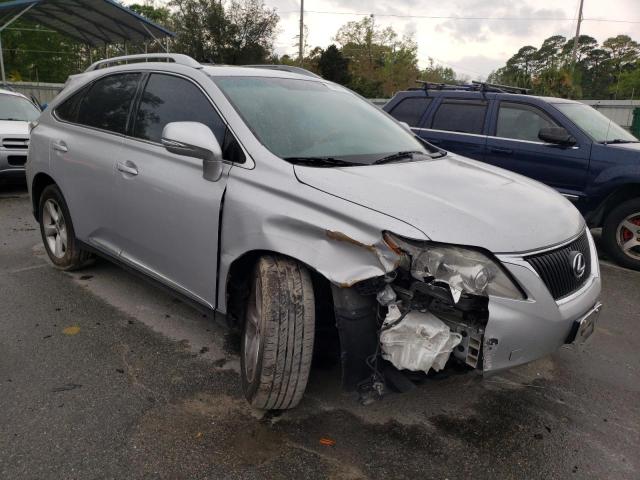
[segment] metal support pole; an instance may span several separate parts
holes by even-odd
[[[10,26],[16,20],[29,10],[37,4],[33,3],[21,11],[13,17],[0,27],[0,37],[3,30]],[[4,59],[2,49],[1,37],[0,39],[0,66],[3,84],[6,84],[6,77],[5,72]]]
[[[0,61],[2,80],[2,84],[6,86],[6,81],[5,70],[3,53],[2,48],[1,31],[0,33]]]
[[[304,45],[304,0],[301,0],[300,12],[299,29],[299,57],[298,59],[301,66],[303,65]]]
[[[577,23],[576,34],[574,38],[572,53],[572,69],[574,69],[576,64],[577,56],[578,40],[580,35],[581,21],[582,23],[583,8],[584,0],[580,0],[580,3]]]

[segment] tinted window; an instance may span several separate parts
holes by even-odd
[[[87,91],[88,91],[89,87],[85,87],[80,90],[74,94],[66,100],[59,106],[55,110],[55,115],[62,120],[75,123],[77,122],[78,110],[83,97]]]
[[[487,107],[486,103],[482,102],[476,102],[449,100],[445,100],[439,107],[434,116],[432,127],[434,129],[476,134],[482,134]]]
[[[557,126],[551,119],[537,108],[521,104],[502,102],[499,109],[496,131],[496,136],[506,138],[539,142],[538,133],[541,128]]]
[[[430,98],[425,98],[414,97],[410,98],[406,98],[396,105],[390,112],[391,115],[399,121],[405,122],[412,127],[416,127],[418,126],[423,115],[432,99]]]
[[[84,125],[124,134],[126,130],[127,119],[130,107],[135,94],[140,74],[136,73],[111,75],[95,82],[89,89],[87,93],[81,100],[78,111],[77,122]]]
[[[208,126],[219,141],[220,145],[224,145],[225,124],[215,110],[208,99],[198,87],[191,82],[175,76],[159,74],[151,74],[142,96],[136,117],[133,136],[159,143],[164,126],[168,123],[182,121],[200,122]]]

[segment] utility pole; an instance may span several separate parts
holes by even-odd
[[[300,14],[299,37],[299,57],[298,59],[301,66],[303,65],[304,45],[304,0],[301,0]]]
[[[580,4],[577,23],[576,34],[574,38],[574,41],[572,53],[572,69],[574,69],[577,58],[578,39],[580,35],[580,31],[583,14],[583,8],[584,0],[580,0]]]

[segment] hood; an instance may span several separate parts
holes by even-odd
[[[13,135],[24,136],[29,136],[29,131],[28,122],[24,121],[14,121],[0,120],[0,137],[5,137]]]
[[[300,182],[330,194],[378,211],[408,223],[420,230],[433,241],[481,247],[496,253],[515,253],[538,249],[562,242],[578,234],[584,227],[584,220],[572,204],[553,190],[540,183],[510,172],[475,161],[449,154],[442,159],[372,166],[333,168],[319,168],[295,165],[295,172]]]
[[[607,144],[606,147],[618,149],[616,150],[635,152],[636,155],[640,154],[640,143],[624,143],[622,144]]]

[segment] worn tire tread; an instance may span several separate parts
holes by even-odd
[[[258,363],[259,367],[254,382],[259,381],[257,388],[244,381],[245,393],[252,406],[263,409],[286,409],[293,408],[300,402],[307,384],[313,351],[315,319],[315,304],[310,274],[302,265],[288,258],[274,255],[267,255],[260,258],[256,266],[255,275],[260,275],[262,283],[263,340],[262,356]]]

